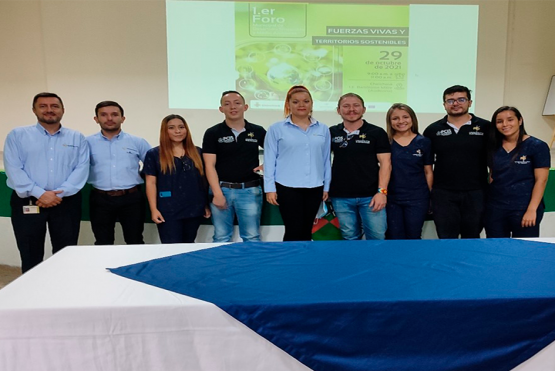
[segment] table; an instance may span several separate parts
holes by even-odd
[[[277,370],[305,371],[309,369],[264,339],[260,337],[212,304],[116,276],[104,268],[123,265],[215,246],[214,244],[190,245],[90,246],[74,246],[68,247],[0,290],[0,371],[25,370],[133,371],[184,370],[188,371]]]
[[[66,248],[21,277],[0,291],[0,370],[134,370],[205,370],[209,371],[278,370],[306,371],[310,369],[233,318],[213,304],[114,275],[105,269],[217,246],[218,244],[187,245],[99,246],[74,246]],[[552,370],[555,363],[555,347],[553,344],[514,370],[530,371]]]

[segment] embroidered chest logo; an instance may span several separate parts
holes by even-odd
[[[469,134],[470,135],[475,135],[482,136],[485,134],[479,130],[481,130],[481,127],[478,125],[477,125],[471,129],[474,131],[470,131]]]
[[[233,136],[228,136],[226,137],[222,137],[218,139],[218,142],[221,143],[233,143],[235,141],[235,137]]]
[[[520,161],[515,161],[515,163],[521,165],[525,165],[530,164],[531,161],[529,160],[527,160],[527,156],[525,155],[524,155],[519,158]]]
[[[447,136],[452,135],[452,130],[450,129],[443,129],[445,130],[441,130],[437,132],[436,131],[436,136]]]
[[[356,143],[365,144],[370,144],[370,140],[366,140],[367,135],[365,134],[360,134],[358,137],[359,139],[355,141]]]
[[[342,143],[344,139],[344,137],[342,136],[337,136],[332,139],[333,144],[334,143]]]
[[[247,137],[245,140],[247,142],[259,143],[258,142],[258,140],[253,137],[255,136],[254,132],[251,132],[247,134],[248,139]]]
[[[422,157],[423,155],[421,149],[417,149],[413,155],[414,156],[418,157]]]

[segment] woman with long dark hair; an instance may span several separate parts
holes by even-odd
[[[203,217],[208,218],[210,214],[207,201],[207,186],[200,149],[194,145],[189,128],[184,118],[178,115],[169,115],[162,120],[160,132],[160,146],[147,151],[143,170],[146,176],[146,192],[152,219],[157,225],[160,237],[162,243],[193,243]]]
[[[491,130],[488,151],[488,160],[490,171],[490,181],[488,193],[485,223],[487,238],[526,237],[539,237],[539,228],[544,212],[543,194],[547,183],[550,165],[550,152],[546,143],[526,133],[522,116],[516,107],[504,106],[494,111],[491,122],[497,129]]]
[[[286,97],[284,111],[286,119],[271,125],[265,138],[264,151],[264,182],[267,201],[271,204],[278,206],[285,226],[284,241],[309,241],[312,237],[312,228],[320,203],[328,198],[328,194],[331,178],[330,147],[330,135],[328,127],[312,117],[313,99],[307,88],[303,86],[293,86],[288,92]]]
[[[417,116],[410,106],[402,103],[394,103],[386,114],[387,131],[391,146],[392,172],[388,188],[387,217],[387,226],[386,239],[420,239],[424,222],[429,208],[429,201],[433,180],[433,156],[430,139],[419,134]]]

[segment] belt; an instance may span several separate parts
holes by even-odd
[[[247,182],[241,183],[221,182],[220,183],[220,187],[222,187],[234,189],[241,189],[255,187],[260,186],[260,180],[253,180]]]
[[[114,197],[117,197],[122,196],[127,194],[131,194],[139,191],[140,186],[138,185],[137,185],[129,189],[119,190],[113,190],[107,191],[101,190],[94,188],[92,190],[97,193],[106,195]]]

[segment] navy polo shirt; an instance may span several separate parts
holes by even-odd
[[[359,134],[348,138],[343,123],[330,127],[331,141],[331,148],[333,152],[332,177],[329,194],[331,197],[354,198],[374,196],[378,190],[379,170],[379,164],[376,154],[391,152],[388,136],[384,129],[364,121],[362,126],[359,130]]]
[[[194,165],[193,161],[187,157],[179,158],[174,156],[175,172],[162,174],[160,163],[159,146],[149,150],[146,155],[143,168],[144,174],[151,175],[156,177],[157,191],[157,208],[161,213],[165,219],[171,218],[177,220],[188,218],[203,216],[207,203],[207,187],[204,179]],[[200,148],[197,148],[202,157]]]
[[[266,131],[262,126],[250,123],[245,120],[245,131],[241,132],[236,138],[230,127],[226,125],[225,121],[214,126],[205,131],[203,142],[203,152],[217,155],[215,168],[220,181],[239,183],[260,179],[260,176],[253,172],[253,169],[259,166],[259,147],[263,147]]]
[[[529,204],[535,182],[534,170],[538,168],[550,168],[550,151],[548,145],[544,142],[534,137],[530,137],[521,143],[520,150],[514,149],[508,154],[502,146],[494,153],[492,171],[492,181],[489,186],[488,199],[488,204],[507,210],[526,210]]]
[[[433,165],[433,155],[431,149],[431,141],[421,135],[417,135],[407,146],[402,146],[393,140],[391,144],[391,149],[392,171],[388,189],[388,199],[392,201],[399,200],[397,201],[419,200],[429,198],[429,190],[424,171],[424,165]]]

